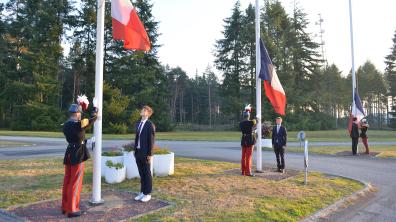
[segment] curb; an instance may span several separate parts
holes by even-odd
[[[343,208],[348,205],[348,203],[352,202],[357,200],[366,194],[370,192],[374,192],[375,191],[375,187],[370,183],[363,181],[339,175],[329,174],[325,174],[328,175],[335,176],[348,179],[350,180],[354,180],[365,185],[364,189],[359,190],[348,196],[343,198],[328,206],[304,218],[299,221],[302,222],[312,222],[317,221],[324,218],[339,209]]]

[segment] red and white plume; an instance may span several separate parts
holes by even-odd
[[[113,39],[118,40],[124,40],[124,49],[138,50],[149,51],[151,47],[150,41],[144,26],[139,17],[136,10],[133,6],[130,0],[111,0],[111,11],[113,31]]]
[[[252,111],[252,109],[251,104],[249,104],[245,106],[245,111],[251,113]]]
[[[86,95],[81,95],[77,97],[77,103],[81,106],[84,111],[88,109],[89,103],[89,101]]]

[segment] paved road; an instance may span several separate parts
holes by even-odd
[[[396,159],[384,159],[367,157],[362,155],[357,157],[348,156],[340,157],[320,155],[310,155],[310,170],[340,175],[364,181],[369,182],[376,186],[379,190],[374,197],[362,203],[355,204],[350,211],[347,209],[339,212],[331,219],[336,221],[361,222],[381,221],[386,222],[396,221],[396,175],[395,171],[396,167]],[[179,141],[157,141],[158,145],[162,147],[166,147],[175,152],[176,156],[218,160],[234,162],[239,162],[240,156],[239,142],[201,142]],[[35,145],[30,147],[22,147],[0,148],[0,159],[38,158],[52,156],[62,156],[65,148],[65,143],[64,139],[56,138],[18,137],[7,137],[1,136],[0,140],[17,141],[29,143]],[[286,164],[288,168],[303,169],[303,158],[302,154],[294,153],[286,153]],[[275,165],[274,156],[273,152],[263,151],[263,163],[267,165]],[[110,141],[104,141],[105,150],[125,144],[127,140],[112,140]],[[331,145],[328,143],[318,143],[323,144]],[[296,146],[297,144],[290,144]]]

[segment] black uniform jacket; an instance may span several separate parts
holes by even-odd
[[[256,137],[254,133],[254,130],[256,126],[256,121],[254,120],[244,120],[240,122],[240,129],[242,133],[241,142],[241,146],[244,147],[248,147],[253,146],[256,142]]]
[[[64,157],[64,164],[69,164],[73,165],[78,164],[85,161],[90,158],[89,152],[86,147],[85,134],[85,129],[91,125],[96,119],[96,116],[89,119],[84,119],[80,121],[70,119],[64,124],[63,128],[63,132],[67,140],[68,144]]]

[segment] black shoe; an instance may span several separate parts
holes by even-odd
[[[78,212],[70,213],[66,216],[69,218],[77,217],[81,216],[81,212],[79,210]]]
[[[66,211],[64,210],[62,210],[62,214],[65,215],[66,213]]]

